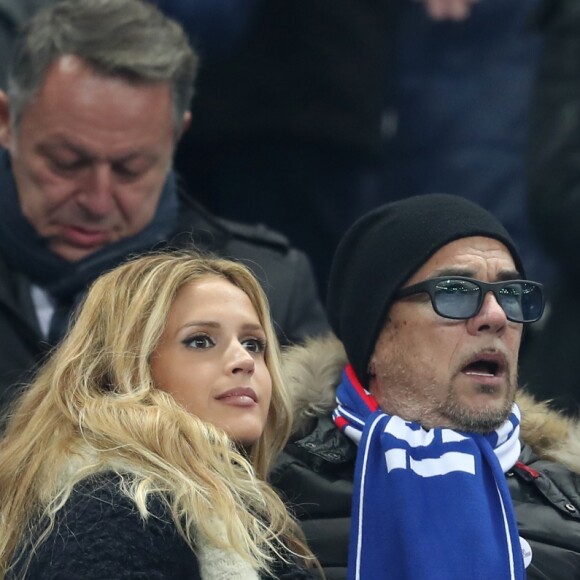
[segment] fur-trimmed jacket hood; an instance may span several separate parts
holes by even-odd
[[[295,437],[302,437],[311,431],[318,417],[329,414],[336,406],[335,395],[342,371],[347,363],[347,357],[341,342],[334,335],[330,334],[322,338],[311,339],[303,346],[292,346],[283,352],[283,366],[284,376],[291,394],[294,414],[293,432]],[[521,388],[517,394],[516,401],[522,411],[521,438],[540,458],[561,463],[576,473],[580,473],[580,422],[565,416],[550,408],[549,403],[537,401]]]

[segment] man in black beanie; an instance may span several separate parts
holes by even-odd
[[[508,232],[491,214],[464,198],[448,195],[424,195],[382,206],[359,219],[347,232],[336,251],[331,272],[327,305],[329,320],[338,339],[331,337],[286,352],[285,370],[298,411],[294,437],[272,473],[273,482],[296,508],[308,539],[330,579],[343,578],[347,578],[413,580],[486,578],[580,578],[580,447],[577,441],[580,428],[517,390],[518,353],[524,325],[540,319],[544,304],[542,285],[525,279],[524,267]],[[547,458],[566,460],[567,466],[549,462]]]

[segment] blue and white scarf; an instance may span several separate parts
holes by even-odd
[[[507,421],[496,431],[487,435],[457,431],[445,428],[426,430],[419,425],[382,412],[373,396],[360,385],[351,366],[347,366],[337,392],[338,405],[333,418],[338,427],[359,445],[356,463],[349,556],[349,580],[463,580],[467,579],[522,580],[526,578],[522,550],[528,543],[520,542],[513,507],[504,473],[516,463],[520,452],[519,433],[520,412],[515,404]]]

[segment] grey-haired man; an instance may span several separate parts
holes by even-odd
[[[66,330],[68,317],[86,287],[99,274],[128,256],[165,245],[190,246],[247,262],[264,284],[282,340],[297,341],[327,328],[308,260],[281,236],[261,226],[245,226],[218,219],[178,189],[172,169],[172,155],[178,139],[191,122],[189,108],[198,61],[180,27],[148,3],[137,0],[63,0],[37,13],[24,29],[14,55],[7,93],[0,92],[0,208],[0,334],[3,346],[0,356],[0,398],[10,399],[14,387]]]

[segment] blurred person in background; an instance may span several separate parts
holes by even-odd
[[[549,286],[552,296],[545,323],[537,332],[530,333],[529,348],[522,361],[522,377],[530,390],[538,396],[550,400],[552,405],[574,416],[580,415],[580,380],[576,366],[579,351],[578,330],[580,323],[580,305],[578,301],[578,290],[580,283],[580,263],[577,255],[580,245],[580,12],[580,3],[567,0],[546,0],[541,3],[535,19],[536,30],[544,36],[544,47],[534,88],[526,162],[526,169],[529,215],[538,235],[557,267],[555,275]]]
[[[218,214],[244,221],[259,219],[284,233],[311,258],[320,288],[326,288],[329,267],[336,244],[350,223],[377,202],[385,127],[389,116],[393,77],[393,44],[398,0],[314,0],[309,2],[278,0],[229,1],[197,0],[157,0],[159,6],[182,21],[194,45],[202,57],[197,89],[191,105],[194,122],[177,149],[176,165],[194,194]],[[472,0],[426,0],[424,8],[432,18],[459,20],[467,17],[473,4]]]

